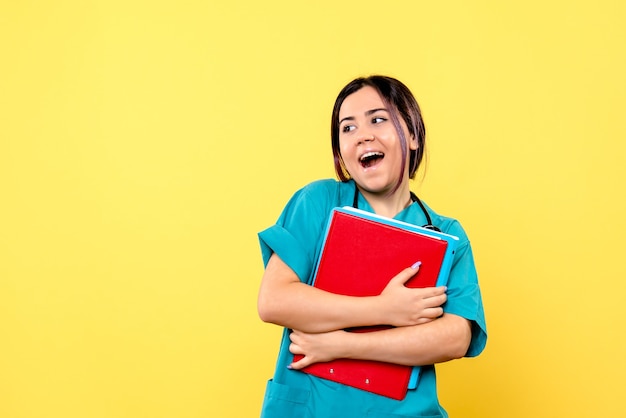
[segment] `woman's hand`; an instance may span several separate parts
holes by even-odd
[[[348,332],[342,330],[319,333],[308,333],[301,331],[293,330],[290,335],[291,343],[289,347],[290,352],[295,355],[303,355],[304,357],[298,361],[291,364],[289,368],[297,370],[301,369],[313,363],[325,362],[344,357],[343,352],[346,346],[343,339]]]
[[[391,279],[379,297],[380,307],[384,324],[396,326],[406,326],[417,325],[427,323],[443,315],[442,305],[447,301],[446,286],[423,288],[408,288],[404,284],[417,273],[419,266],[407,268]]]

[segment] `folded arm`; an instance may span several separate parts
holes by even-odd
[[[258,300],[258,312],[263,321],[310,333],[319,333],[338,330],[351,327],[387,324],[397,326],[408,326],[428,323],[443,314],[441,306],[446,300],[445,287],[418,289],[405,288],[404,283],[417,273],[417,268],[408,267],[391,280],[381,295],[368,297],[353,297],[333,294],[302,283],[292,269],[283,262],[277,254],[273,254],[268,261],[262,280]]]
[[[348,332],[339,330],[325,333],[310,333],[294,330],[291,335],[290,351],[294,354],[305,355],[301,360],[290,365],[295,369],[300,369],[312,363],[323,362],[341,358],[382,361],[398,364],[419,366],[443,362],[462,357],[466,354],[471,340],[471,326],[468,320],[457,315],[445,314],[443,316],[428,323],[364,333]]]

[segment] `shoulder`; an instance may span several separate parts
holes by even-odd
[[[310,205],[325,208],[329,206],[335,206],[346,200],[349,195],[353,192],[354,186],[349,182],[342,182],[332,179],[322,179],[311,182],[300,189],[292,196],[292,201],[296,201]]]
[[[348,195],[349,185],[332,179],[325,179],[311,182],[295,192],[283,210],[282,218],[289,218],[293,217],[302,218],[325,218],[332,208],[343,205]]]
[[[310,195],[322,195],[326,194],[333,195],[345,188],[347,184],[333,179],[322,179],[311,182],[300,189],[297,193],[305,194]]]

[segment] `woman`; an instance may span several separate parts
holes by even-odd
[[[409,179],[414,177],[424,155],[425,131],[419,107],[409,89],[398,80],[383,76],[354,79],[344,87],[336,99],[331,122],[332,149],[339,181],[325,180],[313,182],[297,192],[288,203],[275,225],[259,234],[265,267],[259,293],[258,308],[261,320],[285,327],[274,378],[268,383],[261,417],[398,417],[408,416],[448,417],[437,398],[434,364],[462,357],[479,355],[486,343],[486,330],[481,297],[470,244],[464,231],[456,220],[438,215],[420,201],[409,189]],[[325,227],[331,208],[348,205],[417,225],[431,224],[446,233],[460,237],[447,287],[416,289],[405,287],[404,283],[419,271],[419,263],[409,266],[392,278],[380,296],[363,298],[332,294],[311,286],[315,262],[321,250]],[[406,365],[422,366],[418,385],[400,401],[315,377],[299,370],[310,364],[338,358],[368,359]],[[393,328],[367,333],[346,332],[347,327],[391,324]],[[293,354],[303,355],[301,360],[293,362]]]

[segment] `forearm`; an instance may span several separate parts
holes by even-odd
[[[378,322],[376,313],[375,302],[373,298],[359,298],[332,294],[301,283],[293,283],[286,289],[273,292],[270,300],[263,301],[260,297],[259,308],[259,313],[263,321],[272,323],[286,327],[313,333],[325,332],[352,327],[360,326],[373,325]]]
[[[289,328],[296,329],[312,333],[326,332],[350,327],[380,324],[381,319],[376,297],[353,297],[338,295],[323,291],[300,282],[291,269],[284,264],[277,255],[273,255],[266,267],[259,294],[258,305],[259,314],[262,320]]]
[[[458,358],[463,357],[467,351],[471,338],[471,327],[469,321],[456,315],[445,314],[441,317],[426,324],[404,327],[400,327],[368,333],[345,333],[341,336],[343,340],[341,346],[344,351],[339,357],[358,359],[382,361],[407,365],[425,365],[443,362]]]

